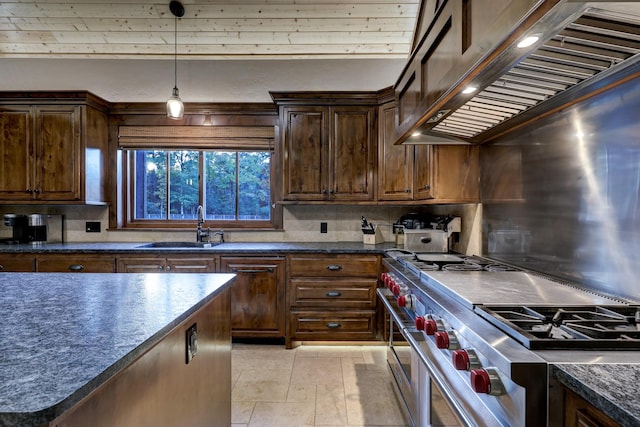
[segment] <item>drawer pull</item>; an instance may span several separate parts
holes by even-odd
[[[271,273],[275,270],[272,268],[268,268],[264,269],[233,269],[231,270],[235,273]]]
[[[342,269],[342,266],[337,264],[331,264],[327,266],[327,269],[331,271],[338,271]]]
[[[341,292],[335,291],[330,291],[326,293],[327,298],[328,297],[339,297],[341,296]]]
[[[338,322],[330,322],[326,324],[326,327],[330,329],[336,329],[341,327],[341,324]]]
[[[69,265],[68,269],[71,271],[80,271],[84,270],[84,266],[81,264],[71,264],[73,265]]]

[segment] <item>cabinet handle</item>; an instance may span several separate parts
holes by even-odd
[[[27,193],[32,193],[32,190],[29,188],[28,188],[24,191]]]
[[[331,194],[334,194],[335,191],[332,189],[328,192]]]
[[[339,297],[341,296],[341,292],[335,291],[330,291],[326,293],[326,296],[331,297]]]
[[[408,187],[406,190],[405,188],[405,192],[408,193],[411,191]]]
[[[338,271],[342,269],[341,265],[333,264],[327,266],[327,269],[331,271]]]
[[[271,273],[275,270],[272,268],[267,268],[265,269],[232,269],[232,272],[237,273]]]
[[[326,194],[327,192],[327,191],[324,187],[321,191],[322,194]]]
[[[39,194],[40,192],[41,191],[37,188],[36,187],[33,191],[34,193]]]
[[[429,184],[425,184],[424,188],[427,190],[431,189],[430,188],[430,185]]]
[[[0,271],[4,270],[4,266],[2,265],[0,265]]]
[[[341,327],[341,324],[338,322],[330,322],[326,324],[326,327],[330,329],[336,329]]]
[[[167,266],[166,269],[168,271],[172,270],[171,269],[171,266]]]
[[[158,270],[163,270],[163,266],[159,265],[158,267],[157,265]]]
[[[84,270],[84,266],[81,264],[71,264],[73,265],[69,265],[68,269],[71,271],[80,271]]]

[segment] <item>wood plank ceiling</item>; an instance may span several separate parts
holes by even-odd
[[[346,58],[407,58],[410,49],[419,0],[390,1],[386,0],[226,0],[182,0],[186,13],[178,22],[178,56],[182,59],[223,59]],[[3,0],[0,4],[0,58],[165,58],[174,54],[174,18],[169,9],[169,1],[145,0],[83,0],[74,2],[61,0]]]

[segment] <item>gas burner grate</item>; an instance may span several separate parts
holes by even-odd
[[[478,265],[479,264],[467,263],[460,263],[458,264],[446,264],[442,266],[442,270],[445,271],[479,271],[483,270],[482,266]]]
[[[477,306],[475,311],[483,317],[530,349],[587,348],[610,349],[640,349],[640,306],[592,306],[563,308],[554,306],[544,307],[510,306],[496,307]]]

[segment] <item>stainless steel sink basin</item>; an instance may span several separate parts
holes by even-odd
[[[138,246],[135,248],[158,248],[169,249],[192,248],[210,248],[217,245],[219,243],[203,242],[194,242],[190,241],[178,242],[168,242],[154,242]]]

